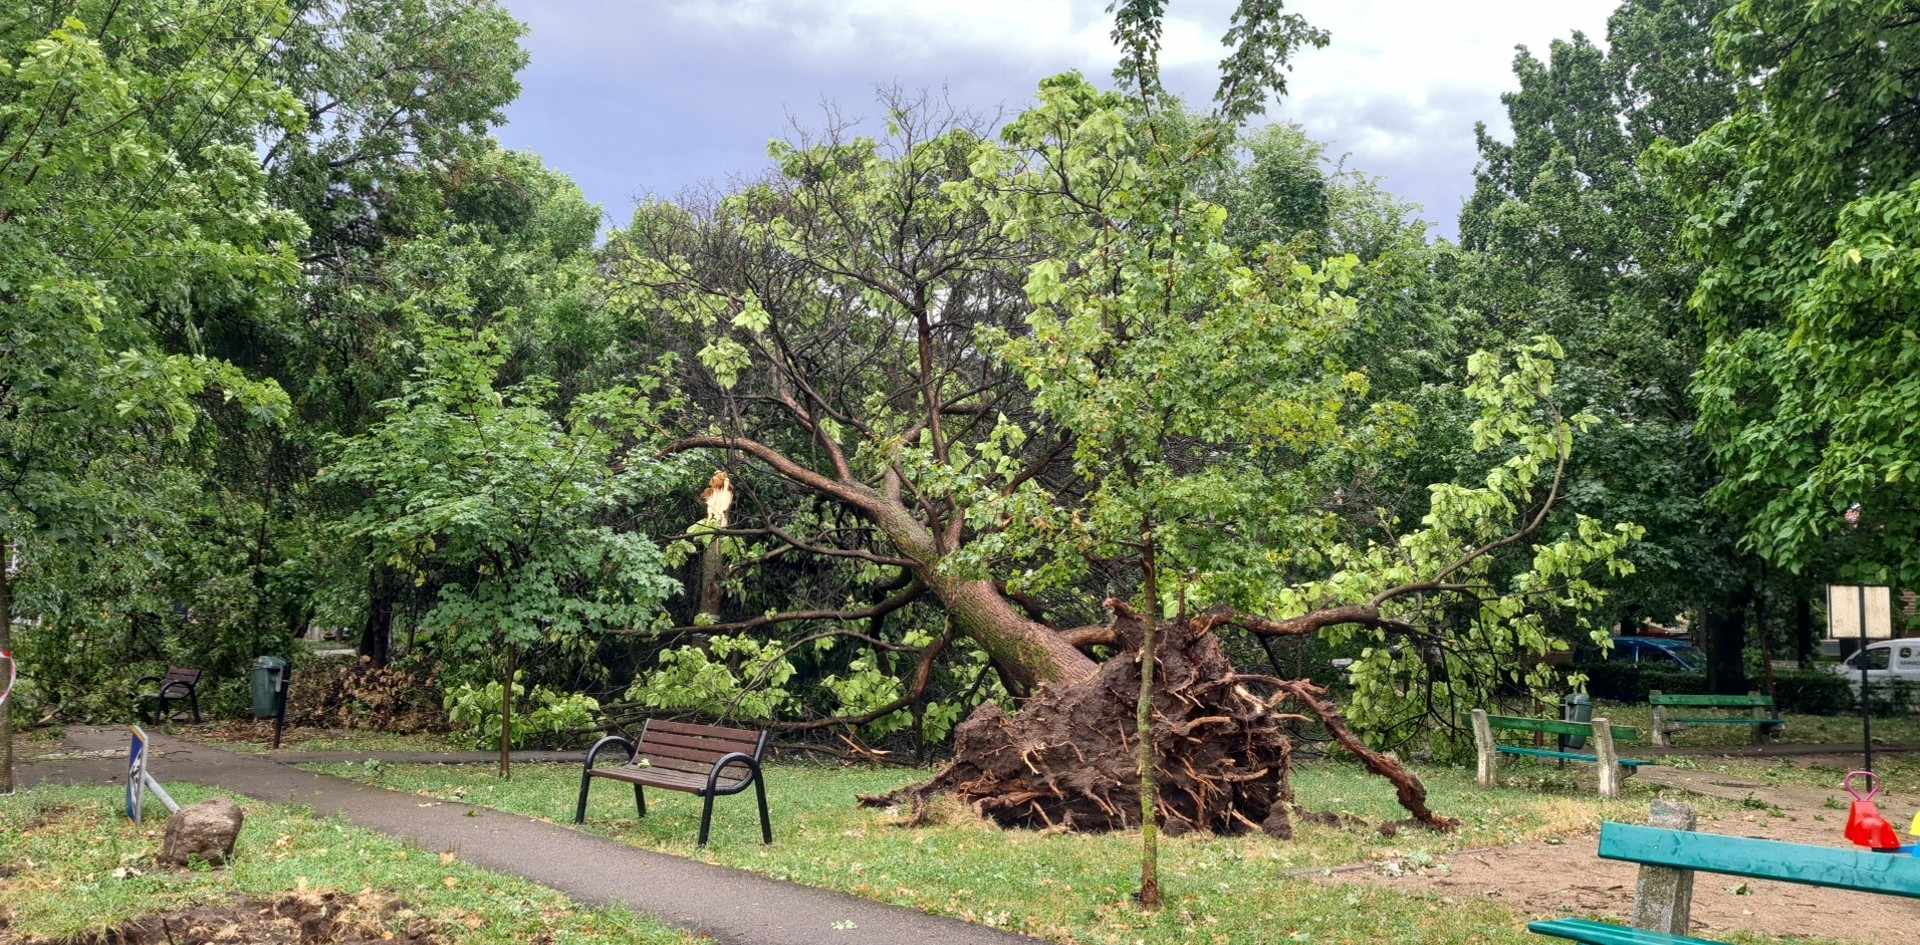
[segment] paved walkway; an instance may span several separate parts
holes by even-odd
[[[244,755],[163,736],[154,736],[154,770],[165,781],[201,783],[271,802],[295,804],[438,851],[450,851],[468,863],[535,881],[589,904],[621,904],[731,945],[1038,945],[1035,940],[828,891],[769,879],[751,873],[643,850],[575,830],[485,808],[448,801],[423,805],[418,797],[309,772],[264,757]],[[74,727],[67,732],[66,758],[26,762],[19,768],[23,787],[39,783],[117,783],[123,776],[125,739],[124,729]]]

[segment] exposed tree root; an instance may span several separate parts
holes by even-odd
[[[1294,816],[1322,817],[1296,811],[1290,780],[1292,753],[1289,723],[1315,718],[1370,770],[1390,780],[1414,822],[1443,831],[1454,823],[1427,810],[1423,785],[1391,755],[1369,749],[1353,733],[1321,689],[1307,682],[1237,674],[1210,630],[1215,621],[1200,619],[1166,622],[1158,633],[1153,739],[1158,761],[1159,825],[1171,835],[1197,830],[1231,835],[1257,829],[1279,838],[1291,837]],[[953,795],[1003,826],[1098,831],[1138,827],[1140,817],[1134,756],[1134,710],[1139,688],[1139,649],[1145,627],[1139,615],[1113,600],[1113,636],[1122,653],[1102,663],[1092,677],[1039,687],[1017,716],[1008,716],[996,703],[985,703],[955,730],[954,760],[927,782],[861,800],[868,805],[910,804],[919,812],[933,796]]]

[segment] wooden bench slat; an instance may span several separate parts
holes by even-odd
[[[1714,941],[1684,936],[1679,936],[1582,919],[1558,919],[1528,923],[1528,930],[1537,934],[1596,945],[1723,945]]]
[[[650,766],[655,767],[705,775],[712,768],[712,760],[699,761],[679,758],[660,754],[649,755],[642,753],[636,758],[647,761]]]
[[[666,745],[643,745],[638,752],[638,757],[656,759],[661,761],[672,760],[695,766],[700,770],[706,770],[725,753],[715,753]]]
[[[1697,717],[1673,718],[1665,721],[1675,724],[1698,725],[1757,725],[1766,726],[1785,725],[1785,720],[1781,718],[1763,718],[1720,716],[1716,717]]]
[[[1595,755],[1525,747],[1501,745],[1497,747],[1497,751],[1505,754],[1575,761],[1587,763],[1598,763]],[[1653,763],[1641,760],[1621,758],[1616,761],[1622,767],[1635,768]]]
[[[1740,837],[1724,836],[1608,822],[1603,825],[1599,847],[1599,857],[1675,868],[1920,899],[1920,858]]]
[[[738,742],[706,739],[689,736],[648,732],[642,740],[642,746],[669,746],[687,751],[703,753],[711,760],[733,752],[745,750],[751,753],[751,747],[743,749]]]
[[[1552,719],[1541,719],[1488,715],[1488,724],[1496,730],[1525,731],[1581,737],[1593,737],[1593,726],[1589,723]],[[1611,728],[1615,742],[1638,740],[1638,730],[1629,727],[1616,725]]]
[[[759,742],[760,733],[754,731],[699,724],[654,720],[649,720],[646,724],[646,732],[655,733],[698,736],[739,743],[749,746],[748,751]]]
[[[1663,694],[1656,696],[1651,696],[1648,702],[1652,705],[1700,707],[1770,707],[1774,705],[1773,698],[1763,695],[1670,694]]]

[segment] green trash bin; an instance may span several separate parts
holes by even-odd
[[[289,661],[275,656],[262,656],[256,659],[251,672],[251,682],[253,713],[256,718],[277,718],[286,695],[284,683]]]

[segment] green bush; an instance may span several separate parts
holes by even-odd
[[[575,747],[580,735],[597,726],[600,709],[598,701],[582,693],[559,693],[545,687],[535,687],[529,700],[525,687],[516,682],[512,690],[516,708],[511,718],[510,741],[511,748],[544,747]],[[445,707],[456,738],[477,749],[497,749],[499,745],[500,717],[502,684],[495,680],[483,686],[464,684],[449,690],[445,697]]]

